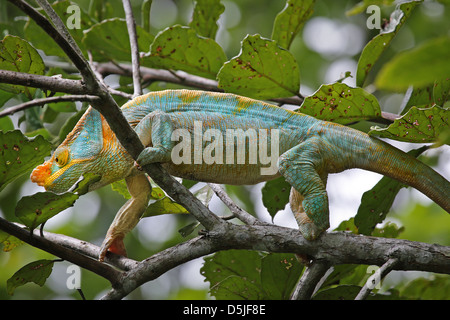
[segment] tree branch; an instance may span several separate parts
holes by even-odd
[[[134,92],[133,97],[136,97],[142,95],[141,79],[140,72],[140,64],[139,59],[140,59],[135,20],[133,14],[131,5],[129,0],[122,0],[125,13],[128,32],[130,43],[131,52],[132,70],[132,75],[134,88]]]
[[[16,106],[5,109],[0,112],[0,118],[5,116],[14,114],[15,113],[34,106],[41,106],[49,103],[53,103],[69,101],[89,101],[91,102],[99,98],[95,96],[87,95],[66,95],[64,96],[57,96],[39,99],[32,100],[27,102],[16,105]]]
[[[4,70],[0,70],[0,83],[5,83],[9,84],[26,86],[35,88],[39,88],[43,90],[48,90],[54,92],[66,92],[64,93],[83,95],[87,93],[88,91],[87,87],[84,85],[82,81],[78,80],[63,79],[59,77],[54,77],[11,71]]]
[[[258,224],[262,225],[265,224],[238,206],[234,202],[220,185],[211,183],[208,183],[209,186],[221,200],[230,210],[234,216],[243,222],[251,225]]]
[[[416,270],[446,273],[450,273],[450,247],[441,246],[396,239],[368,237],[344,233],[331,233],[323,234],[318,240],[310,242],[304,239],[298,230],[272,225],[261,226],[237,225],[227,223],[226,228],[209,232],[204,236],[198,237],[162,251],[140,262],[135,268],[124,274],[119,285],[112,289],[103,299],[118,299],[122,298],[144,283],[155,279],[172,268],[188,261],[220,250],[237,249],[245,249],[272,252],[290,252],[313,257],[314,262],[306,271],[298,287],[303,289],[296,298],[309,298],[314,291],[317,282],[325,273],[330,266],[340,264],[356,264],[383,265],[387,257],[395,256],[398,262],[395,266],[395,270]]]
[[[71,249],[69,249],[55,242],[40,236],[37,230],[31,237],[30,231],[16,225],[0,217],[0,229],[35,247],[55,255],[63,259],[83,267],[109,280],[113,286],[117,285],[120,278],[121,272],[106,264],[102,263],[95,259],[90,258],[82,254]]]
[[[292,300],[309,300],[317,289],[317,285],[324,276],[329,268],[329,263],[325,261],[314,260],[307,268],[304,272],[292,295]]]
[[[376,271],[375,274],[370,277],[369,278],[366,283],[360,291],[356,297],[355,300],[364,300],[369,294],[376,284],[378,284],[374,282],[380,281],[391,271],[392,271],[398,262],[398,258],[391,258]]]

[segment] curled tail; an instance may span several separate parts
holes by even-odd
[[[415,188],[423,193],[439,205],[445,210],[450,213],[450,182],[434,170],[412,156],[380,140],[373,138],[362,132],[345,127],[339,127],[343,129],[337,136],[337,140],[344,141],[347,147],[344,153],[347,154],[346,161],[347,168],[359,168],[379,173],[390,177]]]

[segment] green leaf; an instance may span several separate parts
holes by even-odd
[[[259,253],[255,251],[237,250],[229,250],[215,253],[214,255],[204,258],[204,264],[200,271],[210,284],[210,294],[217,299],[255,300],[264,298],[260,277],[261,267],[261,257]]]
[[[112,190],[117,192],[122,195],[125,199],[130,199],[131,197],[131,195],[129,194],[125,180],[126,179],[122,179],[122,180],[112,183],[111,186]]]
[[[450,64],[447,62],[450,55],[450,37],[443,37],[428,41],[420,46],[412,50],[400,53],[382,67],[375,81],[375,85],[380,89],[395,91],[405,91],[409,86],[422,87],[433,84],[435,80],[448,79],[450,75]]]
[[[105,20],[92,26],[90,29],[86,30],[83,40],[83,44],[92,52],[93,59],[97,61],[108,61],[112,60],[119,61],[131,61],[131,53],[129,35],[128,37],[126,21],[123,19],[115,18],[111,19]],[[136,29],[138,40],[138,46],[141,51],[147,51],[154,38],[146,31],[137,24]]]
[[[236,299],[240,300],[244,299],[248,300],[263,299],[288,299],[302,271],[303,267],[297,260],[293,254],[287,253],[276,253],[262,254],[254,251],[238,250],[220,251],[209,257],[204,258],[204,264],[200,271],[210,284],[210,293],[217,299]]]
[[[141,14],[142,28],[148,32],[150,32],[150,13],[152,2],[152,0],[144,0],[142,3],[141,10]]]
[[[346,15],[349,16],[359,14],[366,11],[367,7],[371,5],[375,5],[379,6],[384,5],[390,5],[395,1],[393,0],[364,0],[362,1],[361,1],[355,5],[350,9],[346,11]]]
[[[199,222],[194,222],[185,226],[178,230],[182,237],[186,237],[192,233],[193,232],[194,232],[197,227],[201,225],[200,224]]]
[[[444,134],[449,128],[449,109],[445,109],[435,106],[433,108],[421,109],[413,107],[404,115],[386,128],[373,127],[369,134],[370,135],[374,135],[395,140],[419,143],[425,143],[437,141],[441,134]]]
[[[360,234],[371,235],[376,225],[384,220],[392,205],[395,198],[398,193],[405,185],[388,177],[383,177],[376,185],[374,188],[364,193],[361,200],[361,204],[355,217],[355,224],[357,227]]]
[[[45,67],[43,60],[34,47],[32,46],[26,41],[18,37],[7,35],[0,43],[0,69],[5,70],[32,74],[43,75]],[[33,98],[36,89],[17,85],[0,84],[0,89],[3,90],[14,93],[25,93],[29,100]]]
[[[405,286],[400,292],[401,297],[410,299],[431,300],[447,300],[450,296],[450,277],[447,275],[435,275],[430,279],[422,278],[418,278],[411,281],[407,284]]]
[[[189,213],[183,206],[175,202],[171,199],[168,197],[164,197],[163,199],[157,200],[149,205],[144,213],[142,217],[147,217],[160,215],[165,214],[185,214]]]
[[[80,178],[71,188],[70,192],[77,194],[80,196],[85,194],[89,191],[89,187],[93,184],[101,180],[101,176],[96,174],[90,173],[84,173]]]
[[[79,28],[75,27],[68,30],[77,44],[85,51],[82,41],[84,35],[84,31],[90,28],[95,22],[80,6],[67,0],[53,2],[52,7],[65,24],[68,25],[69,19],[71,23],[76,16],[78,13],[71,13],[68,9],[69,6],[74,5],[80,10],[79,20],[80,24]],[[43,50],[46,55],[54,55],[67,59],[67,56],[64,52],[44,30],[35,23],[33,19],[29,19],[24,29],[26,38],[37,48]],[[46,17],[47,17],[46,13],[41,9],[37,10]]]
[[[295,111],[307,114],[319,119],[338,123],[342,124],[346,124],[364,120],[373,120],[381,117],[381,110],[377,99],[371,94],[360,88],[352,88],[343,83],[336,83],[328,85],[323,85],[312,95],[306,98],[300,107]]]
[[[54,262],[53,260],[47,260],[44,259],[32,262],[26,265],[16,272],[12,277],[7,280],[7,291],[9,295],[13,295],[16,288],[30,282],[32,282],[42,287],[49,276],[51,274]]]
[[[213,39],[215,38],[216,33],[218,29],[217,21],[222,13],[223,13],[225,8],[223,4],[218,0],[196,0],[195,3],[192,20],[189,25],[193,29],[195,30],[198,35]]]
[[[9,183],[19,176],[28,172],[43,161],[44,157],[49,156],[52,148],[52,145],[41,136],[38,136],[32,139],[29,139],[22,134],[18,129],[14,131],[9,131],[5,133],[0,130],[0,191]]]
[[[341,285],[336,287],[325,289],[320,291],[312,297],[312,300],[353,300],[357,295],[361,289],[361,286],[349,285]]]
[[[277,15],[275,19],[271,38],[277,42],[279,46],[289,50],[291,44],[295,37],[300,31],[304,24],[312,14],[315,0],[287,0],[286,5],[282,11]]]
[[[12,250],[16,247],[24,243],[23,242],[23,241],[1,230],[0,231],[0,244],[3,244],[3,249],[1,249],[5,252],[8,252]]]
[[[14,125],[10,117],[1,117],[0,120],[0,125],[1,131],[5,132],[9,131],[14,130]]]
[[[78,195],[69,192],[61,194],[57,194],[50,192],[42,192],[29,196],[25,196],[18,202],[15,210],[15,214],[21,221],[25,225],[32,230],[60,212],[72,206],[79,197]]]
[[[294,254],[282,253],[271,253],[261,259],[261,279],[262,287],[266,294],[268,299],[281,300],[288,300],[302,272],[303,267],[297,260]]]
[[[354,220],[355,225],[358,229],[358,233],[366,235],[371,235],[377,224],[382,222],[391,208],[394,201],[398,193],[402,188],[407,186],[396,180],[384,176],[373,188],[362,195],[361,202]],[[418,149],[412,150],[407,153],[413,156],[417,157],[429,148],[425,146]],[[376,231],[380,234],[383,231]]]
[[[358,62],[356,76],[356,84],[361,87],[363,86],[368,74],[376,62],[389,45],[392,40],[410,15],[416,5],[420,3],[419,1],[413,1],[400,4],[391,15],[389,25],[386,27],[366,45],[362,52]],[[364,1],[365,4],[368,1]]]
[[[181,70],[193,74],[213,79],[215,79],[218,71],[226,60],[225,54],[223,50],[213,39],[200,37],[196,33],[193,29],[186,27],[177,25],[166,29],[158,34],[150,48],[149,54],[142,59],[142,65],[144,66],[168,69]]]
[[[249,35],[243,40],[240,54],[224,64],[218,75],[219,87],[228,92],[239,94],[258,99],[263,99],[298,95],[300,83],[299,68],[294,56],[288,51],[278,46],[275,41],[263,38],[259,35]]]
[[[270,181],[267,181],[262,189],[262,198],[263,204],[267,209],[272,218],[273,219],[277,212],[284,209],[289,201],[291,186],[283,177],[281,177]]]

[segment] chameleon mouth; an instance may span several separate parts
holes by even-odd
[[[58,186],[53,185],[54,181],[67,171],[72,165],[82,163],[92,159],[83,159],[73,160],[68,164],[56,171],[56,172],[52,173],[52,166],[53,162],[51,159],[36,167],[32,172],[30,176],[31,181],[38,184],[39,186],[43,186],[47,191],[54,190],[58,189]]]

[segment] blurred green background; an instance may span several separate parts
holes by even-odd
[[[367,29],[366,22],[369,15],[364,13],[348,17],[345,12],[359,2],[354,0],[321,0],[316,3],[313,14],[290,48],[300,67],[301,93],[306,96],[317,90],[321,84],[335,82],[349,70],[354,77],[359,54],[365,45],[379,31]],[[75,205],[47,222],[45,229],[52,232],[61,233],[100,245],[116,212],[126,200],[108,186],[96,192],[85,195]],[[219,21],[219,29],[216,40],[224,49],[229,59],[239,54],[242,39],[248,34],[260,34],[264,37],[270,38],[275,17],[285,6],[285,0],[224,0],[225,11]],[[450,227],[447,216],[443,210],[415,190],[403,189],[395,202],[393,211],[387,218],[406,229],[399,237],[411,240],[450,245]],[[0,252],[0,299],[80,299],[77,291],[66,289],[68,262],[58,262],[43,288],[30,284],[17,288],[13,297],[6,294],[6,281],[21,267],[30,262],[40,259],[55,259],[51,255],[27,245],[23,245],[10,252]],[[367,83],[371,83],[379,68],[397,53],[414,47],[428,39],[449,34],[450,26],[450,5],[434,1],[427,1],[417,8],[373,69]],[[126,298],[132,299],[209,299],[208,287],[199,272],[203,259],[198,259],[174,269],[155,280],[144,285]],[[125,241],[129,256],[134,259],[140,260],[184,240],[177,230],[194,221],[190,216],[170,216],[166,215],[142,219],[136,229],[126,237]],[[355,214],[362,194],[376,183],[381,176],[359,170],[353,170],[329,178],[329,185],[332,228]],[[176,24],[187,25],[192,17],[193,0],[153,0],[150,20],[153,36],[166,27]],[[20,197],[44,190],[29,182],[28,176],[24,176],[9,185],[0,194],[0,216],[12,221],[17,221],[13,211]],[[243,208],[270,222],[270,218],[261,202],[261,184],[251,187],[230,187],[226,189]],[[23,31],[25,20],[22,13],[4,0],[0,2],[0,29],[2,37],[9,33],[25,38]],[[109,289],[109,282],[83,269],[81,286],[87,299],[99,298]],[[376,91],[369,85],[366,89],[377,97],[383,110],[399,114],[403,95]],[[445,176],[450,176],[450,151],[437,149],[434,154],[439,154],[439,162],[430,151],[426,160]],[[392,273],[382,284],[387,287],[407,282],[410,278],[418,275],[430,277],[427,273]],[[289,209],[275,216],[274,223],[287,226],[297,227]],[[124,17],[121,0],[107,1],[115,17]],[[227,209],[214,197],[210,209],[219,214],[225,214]],[[132,1],[137,22],[141,21],[140,12],[141,1]],[[396,6],[382,7],[382,17],[387,19]],[[91,0],[74,1],[88,12]],[[404,150],[410,150],[414,145],[398,142],[394,144]],[[63,120],[53,123],[53,132],[58,132]],[[355,85],[354,78],[345,79],[345,83]],[[362,130],[367,130],[371,123],[359,125]],[[17,126],[19,117],[13,116],[13,122]],[[5,106],[14,105],[18,101],[9,101]],[[166,84],[153,84],[160,87]]]

